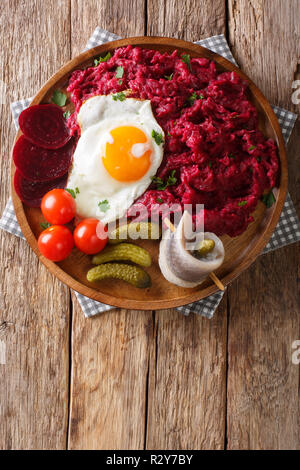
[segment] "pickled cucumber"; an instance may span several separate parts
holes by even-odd
[[[134,266],[125,264],[113,263],[108,263],[99,265],[89,270],[87,274],[87,280],[90,282],[99,281],[104,279],[109,278],[117,279],[125,281],[138,288],[146,288],[151,286],[151,279],[148,273],[138,266]]]
[[[215,244],[214,240],[208,239],[204,239],[198,246],[196,251],[198,256],[204,256],[209,253],[212,252],[215,246]]]
[[[148,268],[151,264],[151,258],[149,253],[144,249],[136,245],[128,243],[123,243],[113,246],[107,247],[100,253],[94,256],[92,260],[92,264],[98,265],[109,262],[114,261],[131,261],[137,264]]]
[[[132,239],[145,239],[158,240],[160,237],[160,229],[159,225],[154,223],[148,222],[132,222],[125,225],[120,226],[114,230],[109,234],[109,244],[116,244],[131,238]]]

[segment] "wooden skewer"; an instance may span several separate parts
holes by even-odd
[[[225,287],[218,277],[216,276],[214,272],[210,272],[209,276],[219,289],[223,291],[225,290]],[[171,221],[167,218],[166,219],[165,217],[164,222],[169,229],[173,232],[175,232],[176,229],[175,228]]]

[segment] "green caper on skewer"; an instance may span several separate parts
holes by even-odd
[[[196,250],[196,254],[201,257],[203,257],[207,255],[208,253],[212,252],[215,246],[215,244],[214,240],[208,239],[204,239],[198,246]]]

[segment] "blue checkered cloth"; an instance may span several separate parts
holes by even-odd
[[[296,242],[300,240],[300,224],[294,206],[288,193],[285,203],[279,222],[272,236],[263,253],[265,253]],[[185,315],[195,313],[211,319],[224,294],[221,290],[218,292],[206,298],[194,303],[178,307],[176,309]],[[195,42],[217,53],[236,64],[224,35],[218,35]],[[17,236],[24,238],[17,221],[11,199],[10,198],[0,221],[0,228]],[[86,317],[90,317],[109,310],[115,309],[115,307],[98,302],[75,292],[78,300]],[[280,124],[286,144],[293,129],[297,116],[293,113],[278,107],[272,106]],[[119,36],[97,27],[87,44],[85,50],[89,49],[113,40],[120,39]],[[30,105],[32,98],[28,98],[11,104],[11,110],[16,129],[18,129],[18,119],[21,112]]]

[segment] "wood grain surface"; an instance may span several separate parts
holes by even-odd
[[[293,245],[262,257],[229,288],[213,319],[209,320],[193,315],[186,317],[173,310],[154,312],[114,310],[89,320],[85,319],[75,297],[40,264],[25,242],[1,231],[0,235],[1,251],[0,344],[5,344],[5,361],[0,360],[0,449],[272,449],[300,449],[299,366],[291,364],[292,342],[300,337],[299,296],[299,248]],[[9,196],[9,152],[15,134],[8,103],[23,96],[32,96],[45,80],[70,58],[78,54],[97,25],[123,36],[150,34],[194,40],[214,34],[226,33],[238,63],[264,92],[270,101],[299,113],[300,109],[291,103],[292,83],[298,76],[300,58],[299,25],[300,3],[294,0],[217,0],[146,0],[2,0],[0,16],[0,77],[6,88],[4,103],[0,103],[1,186],[0,207],[2,211]],[[289,189],[296,206],[300,210],[299,185],[299,123],[288,147],[290,174]]]
[[[0,365],[0,449],[18,448],[61,449],[66,447],[69,383],[69,331],[70,295],[67,288],[52,276],[37,259],[24,241],[1,231],[1,281],[0,340],[5,343],[6,355],[6,364]],[[69,58],[70,45],[65,39],[70,34],[70,25],[68,18],[70,11],[68,2],[52,0],[48,3],[57,21],[49,21],[49,10],[45,10],[43,1],[29,2],[15,0],[1,3],[0,25],[1,35],[1,61],[0,78],[6,85],[7,93],[0,108],[1,116],[1,203],[1,213],[9,196],[8,178],[10,165],[8,155],[8,150],[12,144],[15,131],[10,112],[9,102],[22,97],[31,96],[55,70]],[[43,61],[36,51],[39,43],[48,46],[43,48]],[[48,41],[52,36],[56,41]]]
[[[299,246],[292,245],[262,257],[229,288],[228,377],[228,417],[227,436],[229,449],[300,449],[299,368],[291,363],[292,342],[300,337],[299,288],[297,273],[299,265]],[[292,0],[241,1],[236,2],[229,0],[229,38],[233,48],[233,52],[244,71],[249,73],[271,102],[299,113],[300,107],[294,107],[291,101],[292,85],[300,56],[300,26],[299,21],[300,3]],[[299,172],[300,164],[299,141],[299,121],[289,146],[289,189],[299,213]]]

